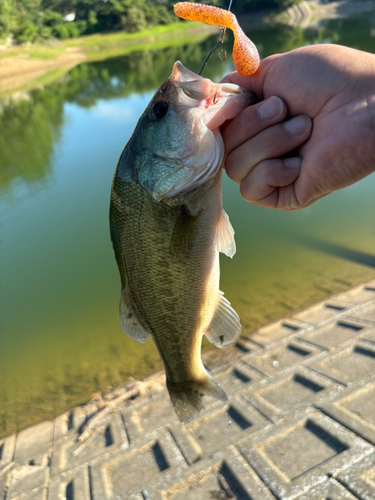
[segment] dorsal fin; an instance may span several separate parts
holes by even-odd
[[[129,308],[126,301],[124,292],[122,291],[120,299],[120,321],[121,327],[124,333],[131,338],[139,342],[143,343],[147,341],[150,335],[139,323]]]
[[[216,232],[217,248],[219,252],[223,253],[229,257],[233,257],[236,251],[236,246],[234,238],[234,230],[231,224],[228,216],[222,207],[218,218]]]
[[[219,296],[218,301],[214,315],[205,333],[208,340],[217,347],[222,348],[232,344],[239,338],[241,331],[241,327],[240,320],[237,314],[231,306],[229,301],[224,297],[223,292],[219,291]]]

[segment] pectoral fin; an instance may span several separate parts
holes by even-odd
[[[124,293],[122,291],[120,301],[120,321],[121,327],[124,333],[131,338],[137,341],[142,343],[146,342],[150,335],[139,323],[132,312],[130,310],[125,298]]]
[[[222,209],[220,213],[218,218],[216,230],[217,248],[219,252],[223,253],[229,257],[233,257],[236,251],[236,246],[234,238],[234,230],[224,209]]]
[[[229,301],[224,297],[223,292],[220,291],[217,306],[212,320],[205,333],[208,340],[217,347],[222,348],[232,344],[239,338],[241,331],[241,326],[239,318],[237,314],[231,306]]]

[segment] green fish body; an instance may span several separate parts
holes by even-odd
[[[222,122],[236,114],[249,104],[252,95],[232,85],[215,84],[185,69],[180,63],[176,63],[172,75],[158,90],[146,109],[119,160],[112,185],[110,209],[110,223],[111,237],[121,279],[120,320],[123,331],[133,339],[144,342],[152,335],[164,365],[168,390],[180,421],[186,422],[195,417],[201,408],[201,398],[206,394],[221,400],[227,399],[225,393],[205,370],[201,358],[201,343],[203,334],[218,347],[224,347],[236,341],[241,331],[239,318],[219,289],[219,251],[231,256],[235,253],[234,232],[222,206],[221,165],[224,153],[222,140],[218,128]],[[212,102],[217,107],[211,115],[206,111]],[[228,113],[228,101],[234,103]],[[213,132],[207,125],[207,121],[213,125]]]

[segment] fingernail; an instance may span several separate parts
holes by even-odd
[[[291,134],[296,136],[305,134],[306,133],[310,130],[311,126],[311,119],[306,115],[300,115],[298,116],[293,118],[285,122],[284,125],[285,129]]]
[[[272,96],[261,103],[258,108],[258,112],[262,119],[267,120],[275,119],[282,114],[283,108],[283,103],[281,99],[275,96]]]
[[[284,159],[284,164],[287,168],[298,169],[301,167],[301,163],[302,159],[299,157],[290,157]]]

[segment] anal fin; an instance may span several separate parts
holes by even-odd
[[[236,246],[234,236],[234,230],[231,224],[228,216],[222,207],[218,218],[216,230],[216,234],[217,246],[218,251],[232,258],[236,252]]]
[[[236,312],[231,306],[230,302],[225,298],[223,292],[219,291],[219,297],[214,315],[205,333],[206,337],[211,343],[220,348],[226,347],[236,342],[240,335],[241,331],[241,326],[239,317]]]
[[[120,299],[120,321],[121,327],[124,333],[131,338],[139,342],[143,343],[147,341],[150,335],[139,323],[132,312],[130,310],[125,298],[124,292],[122,292]]]

